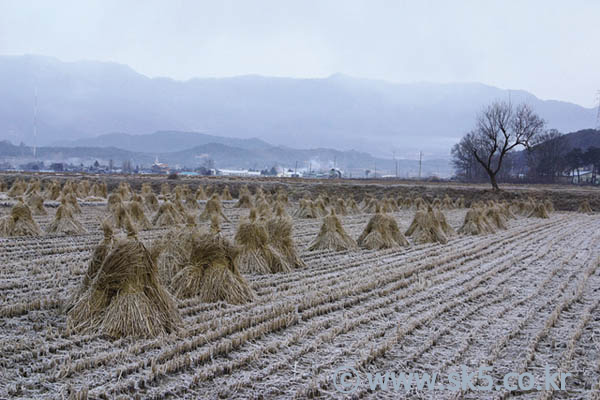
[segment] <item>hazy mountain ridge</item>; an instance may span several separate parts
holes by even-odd
[[[159,131],[195,131],[223,137],[256,138],[275,144],[298,148],[330,147],[342,150],[359,149],[390,158],[393,149],[400,157],[414,157],[419,150],[432,154],[447,155],[451,146],[473,125],[475,113],[492,100],[509,98],[509,91],[478,83],[435,84],[431,83],[400,84],[336,75],[321,79],[272,78],[252,75],[229,78],[192,79],[187,81],[177,81],[166,78],[148,78],[123,65],[90,61],[65,63],[53,58],[37,56],[1,56],[0,61],[0,85],[3,89],[4,102],[0,102],[0,138],[32,144],[34,95],[37,89],[38,144],[45,145],[89,138],[109,132],[136,134]],[[542,101],[526,91],[510,91],[512,102],[527,101],[548,121],[548,127],[567,132],[591,127],[595,120],[595,110],[560,101]]]

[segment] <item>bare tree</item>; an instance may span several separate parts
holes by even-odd
[[[535,139],[531,149],[527,154],[528,158],[529,173],[532,178],[539,181],[551,183],[555,182],[557,177],[561,175],[566,168],[566,154],[567,146],[561,133],[556,130],[551,130],[538,135]]]
[[[478,115],[475,129],[465,135],[458,144],[469,151],[486,172],[494,189],[498,191],[497,176],[506,154],[517,147],[524,147],[529,149],[534,138],[543,130],[545,123],[527,104],[518,105],[515,109],[510,102],[494,102],[486,108]]]

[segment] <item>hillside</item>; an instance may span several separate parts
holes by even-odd
[[[149,78],[124,65],[100,62],[62,62],[54,58],[37,56],[1,56],[0,61],[0,84],[3,100],[0,104],[0,139],[33,144],[34,95],[37,91],[37,144],[42,145],[64,144],[68,141],[87,139],[110,132],[137,134],[159,131],[194,131],[222,137],[259,138],[275,145],[306,149],[324,147],[346,150],[358,149],[390,159],[394,150],[398,157],[413,158],[421,149],[431,158],[448,155],[450,147],[473,125],[475,113],[492,100],[509,98],[509,91],[478,83],[456,83],[446,84],[424,83],[400,84],[335,75],[318,79],[298,79],[255,76],[177,81],[165,78]],[[559,101],[542,101],[526,91],[510,90],[512,102],[528,101],[548,122],[548,126],[564,132],[574,131],[591,126],[595,119],[594,110]],[[155,152],[162,147],[148,142],[142,149],[137,144],[117,143],[137,151]],[[85,140],[75,145],[99,145]],[[222,143],[243,148],[239,143]]]

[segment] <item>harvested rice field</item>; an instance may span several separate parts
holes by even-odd
[[[17,217],[1,226],[9,227],[0,240],[0,398],[97,399],[128,398],[242,398],[458,398],[473,399],[502,398],[545,399],[600,398],[600,216],[586,209],[581,212],[540,209],[540,204],[464,204],[427,200],[389,206],[382,197],[372,209],[367,198],[357,195],[355,211],[347,200],[345,213],[332,200],[316,218],[297,216],[303,204],[297,199],[281,200],[281,213],[291,215],[294,253],[289,255],[272,243],[268,221],[275,217],[275,195],[262,198],[254,189],[248,196],[257,216],[248,219],[250,208],[238,208],[237,189],[233,200],[217,200],[222,208],[207,218],[201,217],[209,196],[188,207],[181,219],[159,227],[154,211],[144,208],[150,227],[122,222],[108,206],[106,196],[90,201],[77,197],[82,212],[71,215],[83,229],[80,234],[47,233],[61,204],[60,199],[43,201],[47,214],[31,216],[40,231],[33,236],[10,236],[10,224],[20,224]],[[463,390],[371,389],[366,373],[438,373],[440,381],[465,365],[471,372],[488,365],[494,391],[482,391],[468,386]],[[112,276],[109,261],[120,246],[132,245],[145,261],[144,271],[157,269],[158,275],[142,279],[128,270],[132,251],[122,257],[120,268],[128,271],[111,280],[102,293],[113,300],[131,293],[145,293],[151,304],[143,306],[129,298],[106,301],[105,308],[74,323],[75,297],[88,275],[90,288],[101,287],[100,275]],[[504,374],[528,372],[538,382],[543,382],[546,365],[553,371],[570,372],[565,389],[503,387]],[[181,261],[156,255],[167,248],[174,229],[184,230],[190,228],[189,238],[194,251],[180,250],[188,257],[172,277],[164,278],[162,269]],[[361,384],[345,395],[331,376],[341,367],[352,367],[362,378]],[[89,268],[96,247],[109,236],[109,254],[101,259],[99,274],[90,276]],[[160,318],[136,313],[153,313],[154,305],[148,287],[175,307]],[[334,231],[337,217],[350,242],[346,250],[315,249],[323,244],[340,243]],[[1,216],[9,216],[14,206],[23,203],[6,188],[0,195]],[[266,243],[258,240],[260,228],[250,238],[235,234],[241,222],[264,226]],[[153,190],[160,204],[173,201],[176,210],[180,195]],[[214,242],[214,254],[198,244],[215,236],[228,243]],[[420,210],[423,221],[413,229],[417,234],[404,236]],[[160,329],[136,330],[134,324],[161,324]],[[360,237],[374,215],[386,216],[373,221],[368,238]],[[102,223],[109,215],[113,233],[103,232]],[[445,232],[436,212],[441,212],[449,227]],[[395,223],[400,235],[382,229]],[[321,227],[329,214],[331,231]],[[278,256],[278,272],[268,272]],[[468,230],[462,226],[471,210]],[[200,264],[205,275],[193,275]],[[475,385],[486,385],[485,379],[473,380]],[[189,283],[183,290],[177,282]]]

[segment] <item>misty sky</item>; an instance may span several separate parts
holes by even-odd
[[[196,1],[112,0],[58,1],[0,0],[0,54],[37,54],[53,56],[65,61],[87,59],[122,62],[149,76],[166,76],[178,79],[249,74],[300,77],[323,77],[339,72],[359,77],[378,78],[396,82],[432,81],[436,82],[477,81],[505,88],[527,90],[544,99],[560,99],[591,107],[595,105],[597,91],[600,87],[600,0],[552,1],[548,0],[510,1],[354,1],[350,0]]]

